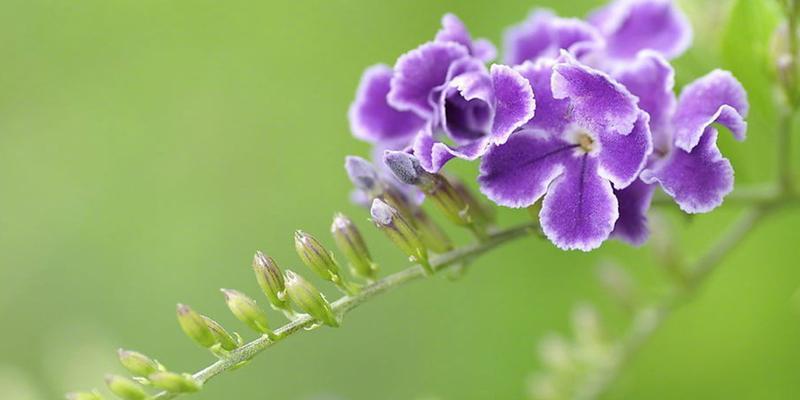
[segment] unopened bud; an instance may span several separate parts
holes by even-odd
[[[181,374],[165,371],[157,372],[147,377],[153,386],[171,393],[189,393],[199,391],[202,387],[202,383],[188,374]]]
[[[145,377],[159,370],[159,364],[142,353],[128,350],[120,349],[118,351],[118,357],[122,365],[135,376]]]
[[[421,264],[428,274],[433,272],[428,261],[427,249],[422,242],[415,228],[401,215],[396,210],[379,199],[375,199],[370,210],[373,222],[413,261]]]
[[[426,194],[449,220],[458,225],[467,226],[472,225],[474,221],[468,205],[447,179],[440,175],[427,172],[421,166],[417,158],[410,154],[400,151],[386,151],[384,158],[384,162],[399,180],[404,183],[416,186]]]
[[[254,257],[253,266],[257,281],[262,290],[273,306],[279,309],[288,309],[289,307],[285,297],[285,286],[282,274],[276,262],[271,257],[265,256],[262,252],[257,251]]]
[[[150,397],[141,385],[128,378],[115,375],[107,375],[105,379],[107,386],[112,393],[124,400],[143,400],[150,399]]]
[[[379,175],[374,165],[368,161],[360,157],[354,156],[347,156],[345,160],[345,168],[351,181],[356,187],[371,197],[375,196],[382,191],[382,185],[380,181]]]
[[[339,323],[332,310],[331,306],[317,288],[297,274],[290,270],[285,270],[285,280],[287,293],[292,302],[298,306],[302,311],[307,313],[317,320],[322,322],[332,327],[338,327]]]
[[[96,391],[89,392],[75,392],[67,393],[65,397],[68,400],[103,400],[103,397]]]
[[[435,221],[434,222],[422,208],[417,208],[413,214],[413,219],[419,236],[424,245],[431,251],[435,253],[444,253],[452,250],[453,246],[452,242],[448,236]]]
[[[239,346],[239,340],[226,331],[221,325],[212,319],[206,316],[202,316],[203,319],[208,327],[214,335],[221,348],[227,351],[231,351],[235,349]]]
[[[298,229],[294,234],[295,248],[303,263],[310,268],[323,279],[336,283],[341,280],[338,267],[331,253],[314,237]]]
[[[601,324],[599,314],[595,308],[588,304],[583,304],[578,306],[573,310],[572,317],[572,324],[576,340],[579,344],[588,345],[594,345],[601,342],[603,337]]]
[[[255,301],[242,293],[238,291],[230,289],[221,289],[227,305],[234,316],[255,331],[267,334],[271,332],[268,327],[268,322],[266,313],[257,305]]]
[[[466,203],[469,208],[470,213],[476,223],[483,225],[489,225],[495,223],[495,218],[494,209],[489,207],[477,197],[473,191],[460,179],[450,177],[448,178],[455,190]]]
[[[177,315],[179,324],[186,335],[199,344],[204,347],[209,348],[216,344],[216,339],[214,335],[208,327],[200,314],[191,309],[190,307],[183,304],[178,304],[177,309]]]
[[[619,266],[613,263],[605,262],[598,266],[598,279],[605,290],[621,305],[627,309],[631,310],[635,304],[635,290],[632,278]]]
[[[570,346],[563,337],[556,334],[550,334],[540,341],[538,348],[540,358],[545,366],[558,371],[563,371],[570,368],[573,363]]]
[[[377,266],[372,260],[363,238],[355,224],[348,217],[340,213],[336,213],[331,227],[331,231],[338,247],[350,262],[351,272],[355,275],[360,276],[366,279],[374,279]]]

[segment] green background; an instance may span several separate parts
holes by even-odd
[[[177,371],[194,371],[213,359],[183,336],[174,319],[175,302],[185,302],[243,333],[249,333],[228,314],[217,288],[230,287],[258,295],[249,265],[254,249],[264,249],[282,264],[302,271],[292,246],[292,231],[301,228],[332,242],[325,234],[335,210],[356,217],[385,273],[402,269],[403,257],[367,224],[366,213],[348,203],[349,183],[342,169],[345,154],[368,155],[368,146],[349,136],[346,112],[363,68],[377,62],[393,63],[398,55],[433,36],[441,15],[450,10],[463,18],[474,34],[499,42],[504,27],[522,20],[534,5],[552,7],[563,15],[583,16],[600,1],[302,1],[2,0],[0,10],[0,399],[55,399],[64,391],[102,386],[103,372],[118,371],[114,351],[118,346],[144,351]],[[524,399],[528,377],[540,368],[535,345],[549,331],[568,333],[571,309],[583,300],[598,304],[611,335],[621,334],[627,320],[596,284],[596,264],[614,259],[639,279],[643,292],[654,297],[665,291],[665,280],[648,247],[636,249],[612,241],[594,253],[563,252],[542,240],[526,239],[480,259],[466,277],[455,284],[440,277],[401,288],[350,313],[340,329],[325,329],[294,337],[257,358],[250,366],[212,381],[196,399]],[[684,399],[688,398],[793,399],[800,395],[800,309],[797,229],[800,216],[795,210],[772,217],[734,251],[693,302],[678,311],[636,357],[607,398]],[[720,146],[737,169],[737,185],[771,180],[774,174],[775,110],[764,64],[751,55],[759,37],[749,18],[725,29],[729,2],[683,0],[695,28],[695,46],[676,62],[679,87],[718,66],[734,70],[751,93],[750,138],[742,145],[723,135]],[[689,219],[670,206],[664,213],[676,228],[673,234],[690,258],[697,257],[740,211],[730,204],[713,213]],[[455,161],[450,169],[472,181],[476,166]],[[524,212],[502,211],[504,226],[527,218]],[[725,31],[730,32],[728,53],[720,46]],[[463,242],[468,236],[453,229],[453,235]]]

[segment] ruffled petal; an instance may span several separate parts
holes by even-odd
[[[588,20],[600,31],[606,42],[606,52],[609,57],[620,60],[633,60],[640,51],[647,50],[656,51],[668,59],[675,58],[681,54],[690,46],[693,36],[691,26],[685,14],[676,6],[672,0],[618,0],[588,16]]]
[[[646,168],[641,175],[642,180],[647,183],[660,183],[665,192],[675,199],[681,209],[688,213],[704,213],[712,210],[721,204],[725,196],[733,190],[734,171],[729,160],[723,157],[716,145],[718,131],[712,127],[707,127],[705,132],[690,153],[676,147],[667,158],[658,162],[653,168]]]
[[[548,10],[536,10],[529,15],[527,20],[508,29],[505,34],[504,41],[505,54],[504,63],[511,65],[517,65],[527,61],[533,61],[543,58],[556,58],[561,50],[570,50],[574,44],[589,42],[601,42],[596,30],[590,25],[578,19],[570,18],[560,18]]]
[[[670,120],[675,110],[676,98],[674,91],[674,71],[671,65],[658,53],[647,50],[640,53],[633,62],[625,65],[615,73],[615,78],[628,89],[631,93],[639,98],[638,106],[649,114],[651,131],[653,135],[654,146],[658,149],[665,151],[669,149],[672,140],[669,126]]]
[[[555,64],[551,82],[551,90],[555,99],[569,99],[572,112],[572,120],[581,127],[594,133],[601,132],[617,133],[625,135],[631,131],[639,115],[637,104],[638,99],[634,96],[623,86],[604,73],[579,63],[570,55],[562,52],[562,58],[566,61]]]
[[[534,116],[535,106],[534,93],[530,84],[525,78],[512,68],[502,65],[492,65],[491,70],[491,78],[494,89],[494,94],[496,103],[493,124],[491,130],[492,141],[496,144],[505,143],[511,133],[524,124]]]
[[[652,151],[652,145],[648,114],[641,112],[640,116],[631,132],[626,135],[602,132],[598,137],[600,147],[598,156],[599,162],[598,174],[613,183],[615,189],[621,189],[631,184],[638,176]]]
[[[368,68],[363,75],[357,91],[355,101],[351,104],[348,114],[351,130],[355,137],[373,143],[409,143],[417,132],[422,128],[424,121],[412,112],[400,111],[390,106],[387,102],[386,97],[389,91],[392,74],[391,68],[383,64],[379,64]]]
[[[619,217],[616,222],[612,236],[636,246],[640,246],[646,242],[649,236],[649,232],[647,212],[650,206],[655,185],[645,183],[638,178],[630,185],[624,189],[615,192],[619,205]]]
[[[434,91],[446,82],[451,65],[458,60],[469,56],[467,50],[464,46],[454,42],[429,42],[399,57],[394,68],[394,74],[390,83],[390,90],[387,97],[389,104],[400,110],[413,112],[423,118],[430,118],[435,110]]]
[[[435,42],[455,42],[461,44],[470,51],[470,54],[479,59],[486,62],[490,61],[496,57],[496,50],[493,44],[485,39],[478,39],[474,41],[464,23],[454,14],[448,13],[443,16],[441,22],[442,27],[437,33],[435,37]]]
[[[588,155],[582,155],[566,165],[565,172],[553,182],[544,198],[540,215],[540,221],[544,234],[558,247],[565,250],[576,250],[588,251],[599,247],[609,236],[613,229],[618,216],[618,202],[609,181],[600,177],[597,173],[598,164],[597,159]]]
[[[434,173],[439,172],[447,162],[456,157],[469,160],[475,160],[485,153],[490,144],[487,138],[483,138],[474,142],[454,147],[438,141],[431,133],[429,129],[424,129],[415,137],[412,147],[414,155],[418,158],[420,164],[426,171]]]
[[[698,79],[686,86],[681,93],[673,120],[675,145],[690,152],[699,141],[709,125],[719,123],[730,129],[737,140],[744,140],[747,126],[744,120],[749,110],[749,106],[746,93],[743,87],[729,71],[715,70],[705,76]]]
[[[517,208],[530,206],[543,196],[551,182],[563,172],[564,164],[575,146],[536,131],[523,130],[513,134],[505,144],[491,148],[482,158],[478,180],[481,192],[498,205]]]
[[[481,72],[470,72],[458,75],[451,79],[442,92],[439,104],[440,109],[439,113],[443,130],[456,144],[466,144],[478,140],[488,134],[495,116],[495,105],[496,101],[492,77],[488,74]]]
[[[555,99],[552,94],[551,87],[551,79],[553,71],[554,60],[548,59],[541,59],[536,62],[526,62],[514,68],[530,83],[535,96],[536,110],[532,119],[523,126],[524,129],[530,129],[541,130],[555,135],[559,135],[564,132],[569,123],[568,117],[570,113],[569,108],[569,101],[565,99]]]

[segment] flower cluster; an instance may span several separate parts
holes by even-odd
[[[718,124],[728,128],[737,140],[744,140],[748,105],[744,88],[729,72],[717,70],[685,86],[678,98],[674,93],[674,71],[669,61],[683,53],[691,45],[692,33],[688,20],[671,0],[616,0],[583,19],[561,18],[548,10],[534,10],[525,21],[506,30],[502,64],[485,65],[496,57],[495,48],[485,40],[474,40],[460,19],[450,14],[443,16],[442,27],[432,40],[400,56],[392,67],[381,64],[366,69],[348,114],[354,136],[374,144],[377,154],[393,150],[411,154],[424,171],[437,174],[451,159],[480,160],[479,187],[497,205],[516,208],[529,207],[541,202],[539,217],[543,233],[560,249],[594,250],[611,236],[638,245],[648,239],[647,213],[655,187],[659,186],[687,213],[703,213],[716,208],[733,188],[733,169],[717,148]]]

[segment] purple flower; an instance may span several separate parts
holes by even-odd
[[[630,61],[636,58],[637,54],[644,50],[651,50],[657,52],[668,59],[675,58],[684,52],[692,42],[692,30],[687,18],[671,0],[615,0],[608,5],[595,11],[587,18],[590,23],[595,26],[604,39],[603,57],[608,61],[617,63]]]
[[[718,132],[713,124],[719,124],[728,128],[737,140],[744,140],[746,129],[745,119],[749,108],[745,89],[728,71],[715,70],[684,87],[677,101],[673,92],[674,70],[659,54],[652,52],[642,52],[634,62],[617,74],[617,78],[635,95],[640,98],[640,107],[650,114],[655,151],[648,165],[641,173],[641,182],[619,192],[621,215],[614,234],[636,245],[644,242],[648,236],[646,215],[655,182],[675,200],[681,209],[688,213],[704,213],[712,210],[721,204],[728,193],[732,190],[734,173],[729,160],[723,157],[716,144]]]
[[[505,143],[513,132],[533,117],[535,107],[534,94],[528,81],[514,69],[501,65],[493,65],[488,73],[482,66],[454,76],[441,89],[436,116],[424,131],[417,136],[413,148],[423,167],[430,172],[436,172],[442,168],[445,163],[454,157],[473,160],[483,155],[491,145]],[[453,145],[446,144],[439,139],[444,135]]]
[[[348,115],[352,132],[357,138],[389,148],[402,148],[409,145],[414,137],[433,116],[440,87],[452,76],[470,68],[483,68],[481,60],[488,60],[494,57],[495,48],[484,39],[473,41],[460,19],[451,14],[446,14],[442,19],[442,29],[438,32],[434,41],[425,44],[400,57],[394,69],[382,64],[374,65],[366,70],[362,76],[355,100],[350,107]]]
[[[540,58],[557,58],[562,50],[566,50],[579,54],[579,49],[600,46],[602,39],[596,29],[591,25],[581,20],[574,18],[562,18],[557,16],[550,10],[537,9],[533,11],[525,21],[508,29],[505,34],[504,41],[504,62],[510,65],[519,65],[526,61],[534,61]]]
[[[481,162],[479,181],[482,192],[497,204],[510,207],[527,207],[544,197],[540,214],[542,230],[552,242],[562,249],[578,249],[586,251],[596,248],[611,234],[618,216],[618,201],[612,189],[622,189],[634,182],[652,150],[648,115],[638,108],[636,98],[626,88],[603,73],[579,63],[564,51],[559,61],[542,59],[535,63],[527,62],[516,69],[530,82],[537,97],[537,113],[520,131],[511,136],[505,144],[492,147]]]

